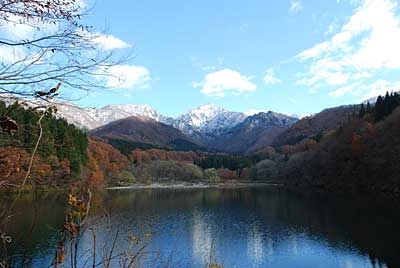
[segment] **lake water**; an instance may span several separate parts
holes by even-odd
[[[394,201],[373,198],[315,193],[295,193],[276,187],[242,189],[180,189],[112,190],[94,197],[95,206],[91,214],[90,221],[96,230],[98,254],[110,247],[118,231],[117,241],[114,252],[126,250],[132,235],[141,239],[141,244],[148,244],[140,258],[144,267],[206,267],[210,263],[218,263],[225,267],[322,268],[400,267],[400,211]],[[14,238],[11,250],[12,254],[30,255],[32,259],[24,262],[26,266],[47,267],[51,263],[57,235],[57,229],[62,225],[65,196],[61,194],[42,194],[38,196],[24,195],[17,203],[17,208],[20,213],[15,215],[9,232]],[[83,237],[80,245],[82,254],[92,245],[92,236],[88,234]],[[7,202],[7,197],[3,195],[0,204]],[[14,263],[14,267],[21,267],[22,263]],[[115,261],[111,266],[118,266]]]

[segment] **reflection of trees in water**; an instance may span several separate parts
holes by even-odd
[[[92,219],[96,221],[96,227],[99,234],[106,234],[109,223],[104,211],[111,214],[111,227],[125,234],[142,235],[148,231],[159,236],[171,219],[179,218],[190,229],[189,240],[193,256],[203,263],[208,262],[213,243],[217,252],[229,249],[229,245],[224,245],[223,241],[236,241],[243,244],[249,260],[262,263],[276,255],[282,245],[279,238],[284,237],[292,254],[299,253],[303,245],[301,234],[326,241],[330,247],[343,250],[358,249],[362,255],[368,255],[371,259],[371,267],[379,267],[377,259],[391,268],[400,263],[400,235],[397,229],[400,224],[400,217],[396,206],[390,207],[387,202],[378,203],[378,199],[368,199],[355,196],[347,197],[330,196],[329,194],[309,194],[289,193],[281,188],[257,189],[217,190],[213,189],[195,190],[166,190],[112,191],[94,195]],[[32,202],[32,196],[24,195],[17,204],[16,211],[20,211],[13,221],[19,223],[9,227],[9,232],[14,236],[21,235],[22,239],[14,240],[12,248],[15,252],[24,249],[34,256],[44,256],[54,248],[55,232],[49,227],[58,228],[62,224],[63,218],[65,194],[40,196],[37,202]],[[219,230],[221,221],[225,223],[224,234],[232,232],[234,239],[230,240],[220,236]],[[25,236],[34,221],[36,221],[31,236]],[[37,203],[36,219],[34,211],[33,203]],[[0,205],[7,203],[7,198],[2,198]],[[255,215],[254,219],[250,217],[246,219],[248,215]],[[152,228],[162,225],[158,230]],[[90,242],[83,242],[89,246]]]
[[[32,193],[28,193],[20,196],[14,206],[14,210],[19,212],[12,215],[12,224],[7,225],[6,233],[12,237],[12,242],[9,248],[10,253],[14,256],[11,262],[11,267],[22,267],[21,261],[27,267],[32,266],[32,258],[43,258],[46,265],[50,264],[52,259],[47,257],[52,253],[56,240],[57,230],[62,225],[65,202],[65,194]],[[13,195],[5,195],[0,200],[0,208],[9,207],[9,203],[13,200]]]
[[[386,199],[379,203],[379,199],[355,196],[341,197],[326,194],[312,193],[308,194],[294,193],[289,193],[285,191],[272,191],[267,194],[256,194],[257,206],[261,212],[261,217],[275,229],[273,233],[278,233],[287,228],[293,229],[297,232],[304,232],[313,237],[319,237],[327,241],[331,247],[340,249],[357,248],[362,254],[370,257],[372,267],[378,267],[379,262],[384,263],[390,268],[400,263],[400,234],[397,229],[400,224],[400,217],[397,204],[392,206]]]
[[[327,241],[331,247],[340,249],[357,248],[362,254],[370,256],[371,263],[379,261],[386,264],[390,267],[400,262],[399,250],[400,246],[400,238],[396,226],[400,226],[400,220],[395,208],[389,208],[387,202],[383,201],[382,205],[377,204],[377,200],[354,196],[346,197],[331,196],[327,194],[308,194],[290,193],[282,189],[270,188],[272,189],[255,189],[223,190],[208,189],[204,190],[154,190],[110,192],[105,198],[111,202],[104,202],[108,208],[116,213],[120,210],[124,213],[134,213],[141,210],[141,214],[150,214],[167,213],[172,210],[191,210],[196,207],[219,208],[246,208],[252,210],[257,210],[258,217],[267,225],[270,236],[264,239],[264,244],[260,246],[262,240],[257,231],[256,227],[249,227],[248,240],[248,246],[249,258],[256,259],[263,254],[269,255],[273,254],[277,237],[284,232],[290,230],[295,233],[305,233],[311,237],[321,238]],[[194,215],[193,237],[203,245],[202,250],[196,246],[193,250],[198,253],[208,251],[213,237],[209,228],[211,222],[205,222],[200,215]],[[292,251],[296,251],[297,236],[292,236],[291,243]],[[218,251],[218,241],[214,241]]]

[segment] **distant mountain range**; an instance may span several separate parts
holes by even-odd
[[[253,117],[258,115],[249,116],[244,113],[229,111],[216,105],[211,104],[203,105],[175,118],[165,116],[154,109],[147,105],[124,104],[122,105],[109,105],[99,108],[95,108],[83,109],[71,104],[65,103],[59,103],[58,110],[61,116],[71,123],[90,130],[100,127],[117,120],[133,116],[143,116],[148,117],[158,122],[173,126],[189,136],[200,136],[204,135],[209,136],[221,135],[232,129],[243,122],[248,118]],[[269,112],[270,115],[275,115],[279,117],[291,118],[290,122],[297,119],[293,117],[272,112]]]
[[[178,149],[187,148],[204,147],[214,150],[239,153],[249,153],[271,144],[276,136],[298,121],[297,118],[273,112],[266,113],[262,112],[251,116],[238,112],[233,112],[212,104],[201,106],[175,118],[164,116],[148,106],[144,105],[111,105],[98,109],[85,110],[101,127],[91,130],[88,134],[114,140],[118,139],[133,142],[143,143]],[[176,132],[169,141],[160,142],[162,137],[168,137],[172,128],[179,130],[186,138]],[[158,138],[149,133],[161,133]],[[180,140],[179,144],[170,144],[174,140]],[[63,114],[64,118],[73,118],[67,114]],[[144,131],[152,129],[157,131]],[[77,124],[82,125],[82,121]]]
[[[318,114],[300,119],[296,117],[270,111],[249,115],[239,112],[230,111],[213,104],[202,105],[184,114],[174,118],[163,115],[147,105],[126,104],[122,105],[110,105],[100,108],[83,109],[70,103],[57,103],[58,116],[65,118],[68,122],[88,130],[90,135],[99,137],[111,143],[117,143],[117,146],[130,148],[134,146],[141,148],[166,148],[180,150],[205,149],[235,153],[248,154],[259,151],[268,146],[295,143],[305,138],[314,137],[321,132],[338,128],[353,112],[357,112],[359,106],[343,106],[325,110]]]
[[[204,142],[207,146],[229,152],[246,154],[254,152],[272,144],[276,137],[298,121],[297,118],[292,117],[270,111],[266,113],[262,112],[252,116],[247,117],[242,121],[234,126],[223,130],[215,135],[212,136],[209,134]]]

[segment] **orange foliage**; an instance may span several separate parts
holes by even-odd
[[[104,174],[100,169],[98,164],[94,158],[93,155],[93,151],[92,153],[89,149],[88,154],[87,162],[86,164],[84,173],[86,173],[85,175],[86,181],[88,185],[89,188],[96,188],[104,184]]]
[[[88,155],[88,161],[86,165],[86,170],[85,174],[87,181],[89,185],[95,187],[100,185],[104,183],[105,178],[110,178],[115,176],[121,172],[125,170],[129,170],[131,164],[128,158],[122,154],[112,146],[101,141],[89,138]]]
[[[2,185],[16,186],[22,183],[26,175],[29,166],[31,155],[26,150],[18,148],[6,147],[8,148],[0,148],[0,180]],[[31,172],[28,178],[27,185],[31,184],[33,181],[38,184],[55,185],[62,179],[70,174],[70,165],[68,160],[64,161],[52,160],[53,164],[52,165],[45,163],[41,159],[39,155],[35,155]]]

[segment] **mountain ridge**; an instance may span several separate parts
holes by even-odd
[[[184,134],[179,130],[169,125],[157,121],[147,116],[132,116],[117,120],[95,129],[88,132],[88,136],[99,138],[117,147],[126,146],[134,148],[138,148],[143,147],[184,150],[182,146],[188,147],[190,149],[201,149],[201,145]],[[118,148],[122,151],[126,151],[126,148]]]
[[[214,104],[201,105],[175,118],[164,116],[147,104],[127,104],[109,105],[99,108],[84,109],[68,102],[56,102],[58,112],[55,116],[64,118],[69,122],[92,133],[102,127],[111,124],[116,121],[133,117],[142,118],[149,118],[155,122],[148,121],[149,124],[161,123],[180,131],[185,136],[180,139],[195,141],[198,145],[205,146],[209,149],[235,153],[249,154],[269,146],[283,144],[290,144],[306,137],[313,137],[324,131],[335,129],[342,123],[349,114],[358,110],[351,106],[343,106],[325,109],[319,113],[300,119],[281,113],[269,111],[248,115],[244,113],[231,111]],[[137,142],[146,143],[146,141],[136,138]],[[158,144],[153,141],[156,146],[167,146],[164,144]],[[12,103],[15,97],[7,102]],[[33,100],[37,104],[41,100]]]

